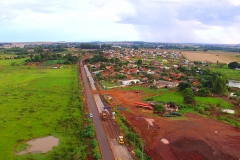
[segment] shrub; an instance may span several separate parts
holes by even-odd
[[[205,88],[202,88],[198,90],[198,95],[201,96],[205,96],[206,97],[210,95],[210,90]]]
[[[95,160],[100,160],[101,158],[101,156],[99,152],[95,152],[93,156]]]
[[[227,120],[227,117],[223,116],[222,116],[219,117],[220,120],[225,120],[223,121]]]
[[[202,107],[198,107],[197,110],[199,113],[203,114],[204,110],[204,108]]]
[[[191,88],[186,88],[183,92],[183,98],[185,103],[189,104],[193,104],[195,101],[195,97],[193,92]]]
[[[96,139],[94,138],[91,143],[92,147],[94,148],[98,146],[98,143]]]
[[[211,114],[209,113],[211,112],[207,111],[206,110],[205,115],[209,116]]]

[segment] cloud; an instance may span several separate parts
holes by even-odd
[[[128,10],[132,10],[132,6],[127,2],[123,0],[115,0],[114,2],[109,0],[87,0],[83,1],[75,0],[67,0],[69,1],[57,0],[10,0],[1,3],[0,17],[5,17],[0,19],[1,32],[0,33],[0,41],[37,41],[41,40],[50,41],[57,41],[61,40],[70,41],[103,40],[109,41],[112,40],[137,40],[139,39],[134,27],[130,24],[120,24],[116,22],[119,21],[118,13],[128,13]]]
[[[63,40],[68,41],[102,40],[106,41],[131,40],[138,40],[156,42],[179,42],[212,43],[239,43],[239,39],[236,35],[240,35],[240,5],[240,0],[211,0],[211,2],[207,0],[113,0],[67,0],[7,0],[9,1],[0,0],[0,30],[0,41],[34,41],[38,40],[53,41]]]
[[[212,0],[211,2],[206,0],[174,0],[170,1],[156,0],[148,0],[150,1],[142,0],[128,0],[134,7],[134,14],[119,14],[120,19],[119,23],[133,24],[140,33],[141,31],[141,39],[150,41],[175,42],[190,42],[213,43],[239,43],[239,40],[235,35],[233,40],[228,33],[234,31],[238,36],[240,32],[238,30],[240,22],[240,6],[235,3],[225,0],[217,1],[219,0]],[[225,37],[225,40],[221,39]]]

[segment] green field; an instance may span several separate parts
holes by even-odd
[[[131,87],[123,88],[125,90],[135,90],[139,89],[140,91],[144,91],[145,93],[149,95],[150,96],[146,98],[143,100],[147,100],[151,99],[154,101],[161,101],[166,103],[170,101],[172,101],[179,105],[179,104],[183,104],[183,98],[182,93],[171,90],[165,89],[167,88],[157,89],[151,89],[147,87],[137,86],[129,86]],[[202,97],[196,96],[195,98],[197,102],[197,103],[202,104],[216,105],[220,105],[223,108],[230,108],[228,109],[235,107],[230,103],[229,103],[224,100],[220,98],[206,97]],[[150,95],[152,94],[157,95],[152,97],[151,97]]]
[[[118,85],[119,84],[114,84],[110,82],[106,81],[101,80],[103,81],[100,82],[104,87],[105,85],[108,89],[108,87],[113,87]]]
[[[49,60],[45,62],[44,61],[43,66],[53,65],[58,64],[62,64],[66,61],[64,60]]]
[[[223,108],[230,108],[228,109],[235,107],[230,103],[229,103],[224,100],[220,98],[206,97],[202,97],[196,96],[195,99],[196,100],[198,104],[203,104],[214,105],[218,105],[216,106],[220,105]],[[169,92],[167,93],[161,94],[158,96],[153,97],[154,101],[162,101],[166,103],[167,102],[172,101],[178,104],[184,104],[183,101],[183,97],[181,93],[179,92]]]
[[[19,60],[0,60],[0,96],[1,94],[0,103],[0,159],[2,158],[7,160],[18,159],[73,159],[74,155],[82,155],[82,157],[86,157],[86,149],[83,138],[81,137],[82,127],[82,113],[81,115],[82,106],[79,93],[78,76],[76,67],[64,66],[59,70],[32,68],[25,66],[16,66],[12,67],[9,65],[13,62],[20,64],[26,59],[21,59]],[[20,148],[24,146],[23,142],[40,137],[44,137],[50,135],[60,138],[60,144],[53,150],[45,154],[30,154],[22,156],[17,156],[14,151],[14,147],[21,143]]]
[[[212,67],[211,70],[217,72],[219,72],[225,75],[226,75],[229,80],[239,80],[240,82],[240,71],[238,70],[230,69],[226,67],[222,68],[220,68]]]

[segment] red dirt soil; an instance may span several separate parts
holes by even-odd
[[[152,113],[144,113],[141,108],[135,107],[134,102],[138,101],[140,102],[145,97],[150,95],[145,95],[143,92],[135,93],[135,91],[128,91],[117,88],[116,89],[97,91],[104,95],[108,95],[113,97],[111,101],[112,107],[117,106],[128,108],[131,111],[120,111],[120,113],[126,117],[129,122],[137,132],[139,132],[142,138],[145,142],[145,147],[144,145],[145,152],[155,160],[161,160],[159,159],[170,160],[178,159],[185,160],[190,160],[194,159],[198,160],[209,159],[225,159],[229,160],[240,159],[240,129],[231,126],[227,124],[191,113],[187,113],[185,117],[179,118],[170,117],[172,118],[154,116]],[[147,122],[145,118],[149,118],[154,119],[153,126],[148,128]],[[165,144],[161,141],[162,137],[168,140],[170,144]]]

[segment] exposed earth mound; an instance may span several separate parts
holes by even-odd
[[[143,112],[144,109],[139,108],[134,105],[134,102],[140,101],[145,97],[152,96],[149,94],[145,94],[141,92],[137,93],[134,91],[129,91],[118,88],[117,89],[98,91],[103,95],[107,95],[112,97],[111,102],[111,107],[118,106],[128,108],[130,111],[120,111],[120,113],[126,117],[129,122],[141,136],[145,143],[144,150],[155,160],[164,159],[168,160],[177,159],[187,160],[198,159],[236,159],[236,160],[240,159],[240,129],[231,126],[222,122],[191,113],[187,113],[184,117],[178,118],[170,117],[172,118],[165,117],[153,116],[153,113]],[[151,119],[151,125],[149,125],[148,119]],[[167,143],[167,140],[169,144],[162,142],[163,138]]]

